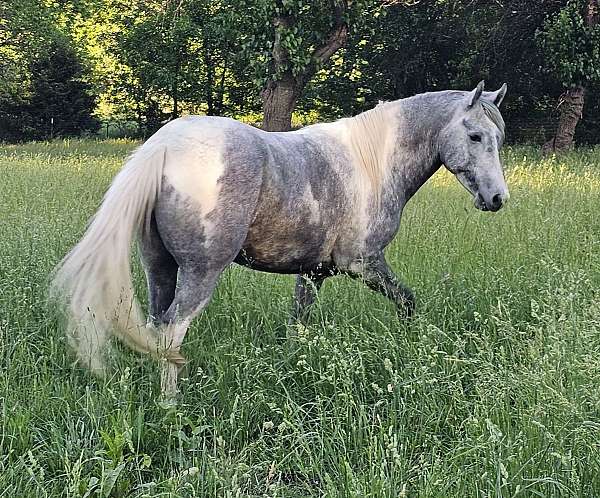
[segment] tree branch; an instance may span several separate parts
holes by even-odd
[[[345,24],[338,26],[330,32],[326,40],[323,44],[316,48],[313,54],[313,57],[317,65],[320,66],[327,62],[332,55],[338,50],[345,45],[346,41],[347,41],[348,29],[347,25]]]
[[[321,66],[338,50],[346,44],[348,32],[348,26],[344,18],[348,8],[348,0],[331,0],[330,2],[333,14],[334,23],[324,42],[320,46],[316,47],[313,53],[313,59],[317,66]]]

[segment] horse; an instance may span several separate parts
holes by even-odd
[[[360,279],[370,288],[392,300],[402,315],[411,316],[415,305],[414,293],[398,279],[385,260],[384,251],[398,231],[403,208],[418,189],[444,164],[473,197],[476,209],[497,212],[510,197],[498,151],[504,142],[505,126],[499,107],[506,93],[506,83],[498,91],[484,92],[483,80],[471,91],[438,91],[382,103],[361,114],[288,132],[266,132],[226,117],[186,116],[170,121],[133,153],[113,181],[82,239],[59,263],[53,274],[52,295],[60,297],[67,320],[68,336],[80,362],[101,376],[105,370],[103,359],[109,337],[113,334],[134,349],[161,359],[161,390],[166,397],[177,394],[177,373],[185,362],[180,349],[191,321],[207,306],[221,273],[233,262],[260,271],[297,275],[292,317],[303,324],[325,278],[341,274]],[[149,315],[146,319],[134,295],[129,255],[136,238],[148,285]]]

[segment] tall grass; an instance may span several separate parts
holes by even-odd
[[[325,283],[309,327],[300,329],[295,343],[285,342],[293,279],[233,267],[224,274],[211,304],[191,328],[184,347],[190,363],[181,401],[175,408],[160,405],[156,365],[120,348],[114,356],[114,375],[102,382],[74,366],[53,310],[45,305],[47,278],[53,266],[80,237],[88,219],[133,143],[74,141],[0,148],[0,461],[0,497],[88,496],[467,497],[600,497],[600,224],[600,150],[579,151],[559,158],[541,159],[534,148],[509,148],[504,154],[512,197],[508,207],[496,214],[477,212],[465,191],[443,170],[423,188],[405,210],[401,231],[386,255],[397,272],[418,294],[418,313],[410,322],[399,321],[391,304],[356,282],[339,277]],[[136,284],[143,297],[145,282],[136,263]]]

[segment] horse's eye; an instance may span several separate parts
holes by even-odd
[[[482,138],[480,134],[470,134],[469,136],[472,141],[477,142],[481,142],[482,140]]]

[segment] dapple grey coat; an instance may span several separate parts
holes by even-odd
[[[206,306],[222,272],[232,261],[262,271],[298,274],[293,316],[302,321],[323,280],[331,275],[344,274],[361,278],[368,286],[395,301],[402,312],[410,313],[415,305],[412,292],[398,281],[384,259],[384,250],[398,231],[402,210],[411,197],[443,163],[473,195],[478,209],[497,211],[509,197],[498,153],[504,137],[504,124],[498,109],[507,88],[486,93],[481,82],[475,90],[434,92],[384,104],[357,116],[285,133],[268,133],[227,118],[190,116],[174,120],[157,132],[130,158],[109,189],[102,204],[82,240],[63,260],[55,274],[54,289],[65,298],[72,341],[81,360],[99,374],[103,371],[102,351],[111,332],[139,351],[152,353],[168,360],[163,371],[163,389],[174,392],[177,366],[185,362],[179,350],[191,320]],[[149,289],[150,319],[144,319],[133,293],[129,263],[131,241],[138,236]]]

